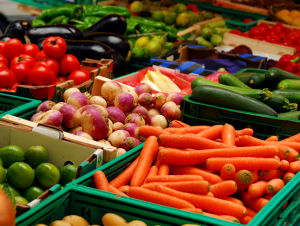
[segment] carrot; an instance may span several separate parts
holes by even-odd
[[[284,173],[283,171],[279,170],[261,170],[263,171],[259,171],[259,180],[268,180],[266,181],[271,180],[277,178],[282,178],[282,177]]]
[[[224,148],[232,147],[231,145],[227,145],[210,140],[202,137],[196,136],[174,134],[168,135],[170,134],[163,134],[158,137],[158,142],[160,146],[177,148],[182,149],[190,148],[195,149],[201,150],[205,149]]]
[[[269,180],[271,181],[267,182],[266,188],[266,192],[271,195],[275,195],[278,192],[284,187],[284,183],[283,180],[276,178],[278,179]]]
[[[113,193],[124,196],[128,197],[125,193],[114,187],[110,185],[109,186],[109,190],[112,194]]]
[[[247,207],[246,206],[247,212],[247,216],[249,216],[253,218],[254,217],[256,217],[254,216],[258,213],[253,210]]]
[[[197,132],[197,136],[205,138],[212,140],[216,140],[216,139],[221,137],[221,131],[223,127],[223,125],[215,125],[213,126],[208,128],[198,133]]]
[[[258,181],[259,177],[258,172],[254,170],[252,170],[250,171],[253,177],[253,181],[251,182],[256,183]]]
[[[271,136],[264,141],[278,141],[278,137],[276,136]]]
[[[280,141],[280,143],[283,142],[300,142],[300,133],[299,133],[295,135]]]
[[[226,180],[228,181],[225,181],[215,184],[211,186],[210,192],[213,193],[214,197],[223,197],[231,195],[235,193],[236,193],[237,189],[237,185],[235,181],[231,180]]]
[[[288,204],[288,200],[282,207],[282,209],[285,209]]]
[[[222,215],[223,216],[218,215],[205,212],[203,212],[203,215],[214,218],[222,220],[231,222],[236,223],[240,223],[240,221],[236,218],[227,218],[230,216]]]
[[[206,129],[210,128],[210,126],[189,126],[191,127],[177,128],[167,128],[163,130],[166,131],[170,133],[181,133],[181,131],[185,131],[183,132],[188,133],[196,134]]]
[[[151,136],[153,136],[157,137],[162,134],[170,134],[170,133],[162,129],[157,127],[151,126],[145,125],[147,126],[141,126],[139,129],[139,134],[143,137],[147,138]]]
[[[156,185],[162,185],[173,189],[178,191],[190,193],[206,195],[210,190],[211,187],[209,182],[205,181],[183,181],[181,182],[157,182],[147,183],[141,187],[152,190],[154,190]]]
[[[253,218],[251,216],[247,216],[245,217],[241,219],[240,218],[240,223],[243,224],[248,224]]]
[[[121,192],[122,192],[126,194],[128,194],[128,193],[130,186],[129,185],[125,185],[118,188]]]
[[[278,154],[278,149],[274,146],[258,146],[254,147],[239,147],[219,149],[214,149],[194,151],[182,151],[178,149],[172,148],[165,148],[159,151],[158,157],[160,161],[167,164],[178,165],[196,165],[205,162],[208,158],[223,157],[253,157],[268,158],[272,158]]]
[[[221,133],[222,141],[224,144],[235,145],[235,130],[233,126],[229,124],[225,124],[221,130]]]
[[[195,213],[202,214],[203,214],[203,211],[201,209],[197,208],[184,208],[186,209],[181,209],[181,210]]]
[[[141,186],[143,183],[150,169],[151,165],[153,161],[153,158],[156,154],[158,150],[158,144],[156,136],[152,136],[147,139],[143,148],[140,154],[140,158],[133,174],[130,182],[130,186]]]
[[[222,197],[221,199],[229,201],[237,204],[240,205],[244,206],[244,204],[238,199],[228,196],[229,197]]]
[[[191,127],[187,124],[177,120],[173,120],[172,122],[171,120],[170,127],[171,128],[176,128]]]
[[[104,173],[102,172],[104,171],[96,171],[93,175],[94,180],[95,184],[95,188],[101,190],[110,192],[109,185],[106,177]]]
[[[209,192],[205,195],[207,196],[214,197],[213,193]]]
[[[113,180],[109,182],[109,184],[117,188],[118,188],[125,185],[129,183],[131,179],[135,169],[138,163],[139,159],[139,157],[138,157],[131,163],[129,167],[128,167],[120,174],[114,179]]]
[[[279,161],[281,161],[279,157],[278,156],[274,156],[275,159]]]
[[[266,186],[268,182],[263,180],[252,184],[248,187],[248,191],[249,195],[253,198],[257,198],[262,197],[265,193],[266,195]]]
[[[192,166],[171,166],[170,173],[170,174],[175,175],[198,175],[202,177],[205,180],[211,183],[211,184],[215,184],[224,181],[222,178],[216,175],[202,170]]]
[[[132,198],[139,199],[145,201],[171,207],[180,209],[187,208],[196,208],[192,204],[187,201],[183,200],[179,198],[170,196],[171,195],[164,194],[146,189],[138,187],[131,187],[129,190],[128,195]]]
[[[281,163],[280,170],[284,171],[288,171],[289,169],[289,162],[286,160],[281,160],[280,163]]]
[[[149,173],[148,173],[147,177],[152,176],[157,176],[159,171],[159,169],[161,165],[161,163],[159,159],[157,159],[155,163],[150,169]]]
[[[284,174],[283,179],[284,183],[286,184],[296,175],[290,172],[288,172]]]
[[[238,191],[244,190],[248,188],[253,182],[253,176],[251,172],[247,170],[240,170],[235,174],[235,178],[234,179],[237,185]]]
[[[166,164],[161,164],[160,169],[159,167],[158,175],[161,176],[165,175],[169,175],[169,166]]]
[[[233,179],[235,175],[235,167],[231,164],[226,164],[222,166],[220,174],[221,178],[231,180],[229,179]]]
[[[192,181],[203,181],[203,178],[201,176],[197,175],[165,175],[163,176],[153,176],[146,178],[146,183],[157,182],[175,182]]]
[[[295,150],[292,148],[285,146],[289,151],[290,154],[289,155],[287,159],[286,160],[290,162],[292,162],[298,159],[296,158],[299,157],[299,153]]]
[[[270,195],[268,194],[263,197],[264,198],[270,200],[274,197],[274,195]],[[282,210],[283,209],[287,206],[288,202],[288,201],[282,206]]]
[[[214,171],[220,171],[223,165],[229,163],[233,164],[234,165],[236,170],[246,169],[247,170],[274,170],[279,168],[280,166],[280,162],[273,158],[264,158],[244,157],[236,157],[234,158],[209,158],[206,163],[207,167],[207,169]]]
[[[247,191],[243,191],[239,193],[239,196],[241,200],[244,204],[245,206],[250,208],[257,212],[259,212],[269,201],[267,199],[261,198],[253,198],[249,195]]]
[[[296,142],[280,142],[280,145],[286,146],[292,148],[299,153],[300,151],[300,143]],[[272,141],[271,143],[273,143]]]
[[[247,213],[245,207],[236,204],[228,201],[216,198],[213,198],[208,196],[198,195],[177,191],[173,189],[158,185],[155,188],[156,191],[162,193],[175,197],[185,200],[193,204],[196,208],[200,208],[203,210],[208,211],[215,214],[224,215],[228,215],[233,216],[238,218],[242,218],[246,216]]]
[[[235,134],[236,137],[246,135],[252,136],[254,132],[253,129],[249,128],[246,128],[241,130],[237,130],[236,129]]]
[[[300,161],[294,161],[296,162],[291,162],[289,165],[289,171],[295,174],[299,172],[300,170]]]

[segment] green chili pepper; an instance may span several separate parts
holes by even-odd
[[[32,27],[41,26],[47,25],[46,24],[46,22],[40,19],[36,19],[32,21]]]
[[[148,26],[144,25],[140,25],[140,30],[139,28],[140,33],[143,33],[141,34],[155,32],[158,31],[153,27]]]
[[[126,18],[128,18],[132,15],[131,14],[127,8],[123,7],[110,6],[94,5],[84,5],[83,8],[83,15],[86,17],[90,16],[103,17],[110,14],[115,13],[120,15]]]
[[[173,42],[177,40],[177,32],[178,32],[176,28],[170,26],[166,26],[166,31],[168,35],[167,34],[167,39],[169,42]]]
[[[92,26],[100,20],[103,18],[97,17],[86,17],[85,16],[84,21],[81,21],[73,19],[70,21],[78,24],[82,24],[83,25],[83,29],[85,30]]]
[[[49,23],[50,25],[53,24],[68,24],[70,19],[67,17],[63,15],[52,19]]]
[[[161,29],[165,30],[165,26],[166,27],[165,23],[151,20],[139,17],[131,17],[130,20],[135,21],[140,23],[140,25],[144,25],[148,26],[153,27],[156,29]]]
[[[39,18],[46,21],[50,21],[52,19],[63,15],[71,19],[76,17],[76,12],[83,6],[79,5],[65,4],[57,7],[54,7],[46,8],[42,10],[42,14]]]
[[[76,27],[80,30],[83,31],[84,29],[84,25],[82,24],[71,24]]]
[[[127,24],[126,35],[135,34],[136,34],[136,31],[139,30],[140,25],[139,24],[139,23],[135,21],[131,21],[130,19],[126,19]]]

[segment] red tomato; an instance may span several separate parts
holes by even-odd
[[[15,57],[16,57],[24,53],[25,51],[25,50],[24,46],[22,42],[15,38],[8,40],[3,47],[2,52],[2,53],[9,61]]]
[[[266,37],[269,41],[269,42],[273,43],[281,41],[278,39],[281,38],[277,36],[272,34],[268,34]]]
[[[295,32],[292,32],[287,35],[287,39],[288,39],[294,44],[296,44],[298,40],[300,37],[300,35],[299,34]]]
[[[242,33],[238,30],[234,29],[235,30],[231,30],[229,33],[240,35]]]
[[[70,80],[74,80],[74,85],[76,86],[81,84],[89,80],[90,78],[90,72],[86,70],[75,70],[77,71],[73,71],[69,76],[68,79]]]
[[[281,41],[282,44],[286,46],[290,46],[293,45],[292,41],[288,39],[285,39]]]
[[[5,42],[1,41],[0,42],[0,55],[2,52],[3,48],[5,44]]]
[[[10,69],[15,75],[16,77],[16,81],[19,83],[24,83],[28,82],[28,75],[31,70],[31,68],[28,64],[24,63],[16,63],[18,64],[13,64]]]
[[[34,66],[34,67],[38,65],[41,65],[48,66],[52,69],[56,76],[58,75],[59,71],[59,67],[58,63],[55,59],[49,58],[45,59],[42,59],[35,63]]]
[[[59,73],[63,76],[65,76],[76,70],[79,70],[80,68],[80,63],[76,57],[74,55],[70,54],[65,54],[59,61]]]
[[[243,20],[243,23],[249,23],[253,21],[252,19],[248,18],[247,18]]]
[[[224,20],[228,20],[230,21],[232,20],[228,17],[225,17]]]
[[[7,58],[2,54],[0,54],[0,62],[4,63],[9,69],[9,62]]]
[[[284,30],[285,29],[284,25],[280,23],[276,23],[272,28],[279,29],[280,30]]]
[[[240,36],[247,37],[249,38],[250,37],[248,33],[241,33]]]
[[[262,27],[257,26],[252,28],[251,28],[249,32],[250,37],[252,37],[256,35],[258,35],[262,36],[266,35],[266,30]]]
[[[2,62],[0,62],[0,70],[4,69],[8,69],[8,67]]]
[[[253,38],[251,39],[261,40],[262,38],[262,36],[260,35],[255,35],[251,37]]]
[[[12,71],[8,69],[4,69],[0,71],[0,88],[9,88],[13,87],[13,86],[16,82],[16,77]]]
[[[9,91],[14,92],[18,91],[17,90],[17,86],[20,86],[20,83],[16,82],[14,85]]]
[[[22,85],[30,86],[34,86],[29,82],[27,82]]]
[[[300,46],[298,45],[291,45],[291,47],[295,48],[295,52],[296,54],[300,52]]]
[[[43,50],[39,52],[38,52],[35,57],[35,60],[38,61],[42,59],[46,59],[47,57],[44,52]]]
[[[294,32],[294,29],[293,28],[285,27],[283,30],[287,35],[292,32]]]
[[[24,53],[33,57],[34,59],[37,54],[38,52],[39,54],[40,50],[38,46],[34,44],[24,44],[25,51]]]
[[[262,23],[257,26],[259,26],[265,28],[266,31],[269,31],[270,30],[270,26],[266,23]]]
[[[56,78],[55,74],[51,68],[47,66],[41,65],[39,65],[35,67],[29,72],[28,78],[29,82],[33,84],[33,85],[42,86],[46,86],[55,84],[55,80]]]
[[[67,45],[64,39],[58,36],[53,36],[46,38],[43,44],[43,48],[45,55],[49,58],[53,58],[57,59],[62,57],[66,52],[67,48]]]
[[[23,63],[27,64],[32,68],[35,63],[35,59],[31,56],[26,54],[21,54],[23,55],[20,55],[16,57],[13,58],[10,65],[12,68],[12,65],[19,63]]]
[[[55,85],[58,85],[66,81],[68,81],[68,78],[67,77],[63,77],[61,76],[56,78],[56,82]]]

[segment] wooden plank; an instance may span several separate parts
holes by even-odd
[[[42,13],[41,14],[42,10],[42,9],[28,5],[20,4],[18,4],[18,10],[26,12],[31,14],[35,16],[40,16]]]
[[[265,23],[272,27],[277,23],[279,22],[268,21],[264,20],[259,20],[257,24],[258,25],[262,23]],[[300,29],[300,27],[286,24],[283,24],[284,28],[285,27],[296,29]]]

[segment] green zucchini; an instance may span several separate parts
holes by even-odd
[[[242,73],[232,74],[241,81],[246,84],[246,83],[252,75],[256,74],[258,73],[250,72],[244,72],[246,73]]]
[[[300,111],[296,111],[292,112],[282,113],[278,114],[278,117],[282,118],[291,119],[300,120]]]
[[[280,69],[278,68],[273,67],[267,70],[265,75],[266,77],[266,83],[271,86],[267,88],[277,89],[276,88],[278,83],[283,80],[287,79],[291,79],[300,80],[300,76],[298,76],[294,74],[288,72]]]
[[[252,89],[233,75],[227,73],[223,73],[225,74],[220,75],[219,80],[220,83],[226,85],[242,88],[248,89]]]
[[[277,113],[273,109],[261,102],[248,96],[242,95],[233,91],[218,87],[204,85],[198,86],[192,90],[192,96],[191,96],[193,100],[208,104],[214,105],[222,107],[228,108],[245,111],[262,114],[273,116],[277,116]]]
[[[280,89],[278,90],[274,90],[273,93],[275,94],[279,94],[283,96],[288,99],[291,103],[298,103],[296,104],[300,105],[300,90],[284,90],[286,89],[280,90]]]
[[[284,90],[300,90],[300,80],[289,79],[285,79],[285,80],[280,81],[277,86],[277,89]]]
[[[253,88],[257,89],[266,88],[265,85],[265,75],[261,74],[253,74],[253,75],[249,77],[249,78],[245,84],[252,88]]]
[[[214,82],[207,79],[201,78],[198,78],[194,79],[191,85],[193,90],[196,86],[202,85],[206,85],[223,88],[236,92],[240,94],[248,96],[255,99],[265,101],[271,98],[272,98],[272,92],[271,92],[267,89],[260,90],[258,89],[246,89],[237,87],[229,86]]]
[[[277,112],[282,112],[297,111],[298,105],[295,103],[290,103],[288,99],[287,99],[283,96],[279,94],[273,94],[273,98],[268,100],[264,102],[265,104],[271,107]]]

